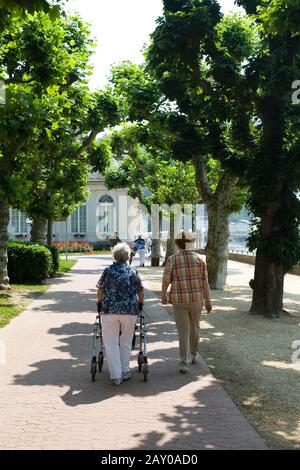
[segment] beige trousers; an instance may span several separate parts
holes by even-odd
[[[190,302],[188,303],[182,303],[174,304],[173,308],[175,320],[179,338],[179,348],[180,358],[182,362],[189,363],[191,359],[191,353],[196,353],[199,351],[200,333],[200,324],[201,314],[203,306],[203,302]]]

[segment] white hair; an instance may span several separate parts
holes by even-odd
[[[126,243],[118,243],[113,249],[113,258],[114,258],[116,262],[123,263],[127,262],[130,256],[130,252],[131,252],[129,245]]]

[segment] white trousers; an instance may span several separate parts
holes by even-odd
[[[117,379],[121,378],[123,372],[128,372],[130,369],[129,365],[136,317],[135,315],[104,314],[102,318],[103,338],[106,356],[111,379]],[[120,329],[122,333],[120,337]]]
[[[140,259],[140,266],[144,265],[145,261],[145,249],[139,249],[138,252]]]

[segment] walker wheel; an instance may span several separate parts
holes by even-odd
[[[135,350],[136,340],[136,333],[134,332],[132,343],[132,348],[130,349]]]
[[[140,373],[142,369],[142,364],[144,363],[144,359],[143,352],[139,352],[138,357],[138,369]]]
[[[95,380],[97,369],[97,362],[96,357],[93,357],[92,359],[91,366],[91,370],[92,382],[96,381]]]
[[[148,381],[147,380],[147,377],[149,372],[148,367],[148,363],[146,363],[148,362],[144,363],[142,370],[144,377],[144,382]]]
[[[98,357],[98,369],[100,373],[102,370],[104,358],[103,353],[104,352],[100,351]]]

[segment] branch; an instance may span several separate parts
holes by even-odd
[[[194,85],[203,89],[203,90],[206,95],[213,96],[215,95],[215,92],[213,88],[210,83],[206,80],[202,78],[201,72],[199,66],[198,60],[197,58],[192,66],[192,73]]]
[[[60,94],[61,93],[65,91],[69,88],[71,87],[71,85],[77,81],[78,81],[78,77],[75,73],[71,72],[70,73],[66,75],[65,79],[66,83],[62,84],[59,89]]]
[[[84,139],[81,145],[76,151],[74,156],[75,158],[79,158],[84,151],[88,149],[88,147],[92,144],[96,137],[99,132],[98,130],[92,130],[88,136]]]
[[[11,77],[5,80],[4,81],[5,85],[14,84],[28,84],[33,82],[34,81],[31,77],[29,80],[24,80],[20,77],[18,77],[14,76],[16,77]]]
[[[192,162],[194,166],[196,173],[196,182],[199,194],[205,204],[211,203],[214,195],[214,194],[210,186],[208,179],[206,165],[200,160],[196,157],[193,157]]]
[[[239,180],[239,177],[233,175],[227,171],[224,171],[224,172],[220,179],[216,189],[215,192],[215,196],[218,200],[222,200],[225,206],[228,204],[233,191],[237,184]]]

